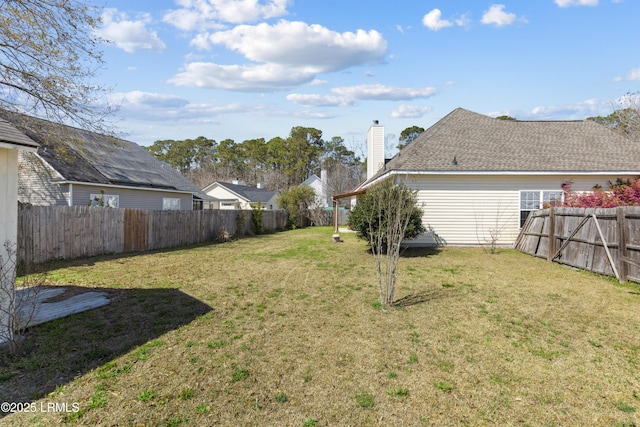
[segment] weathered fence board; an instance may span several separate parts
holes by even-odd
[[[640,207],[632,206],[607,209],[558,208],[545,209],[533,212],[527,220],[516,241],[515,248],[522,252],[556,262],[606,275],[617,276],[621,281],[632,280],[640,283]]]
[[[222,231],[237,237],[249,234],[251,230],[252,212],[236,210],[154,211],[134,209],[120,209],[77,206],[72,207],[60,206],[49,207],[28,205],[19,205],[17,253],[18,261],[27,264],[37,264],[56,259],[68,259],[118,253],[152,250],[186,245],[215,240],[220,236]],[[288,216],[285,210],[265,210],[263,214],[263,227],[266,232],[283,229],[287,226]]]

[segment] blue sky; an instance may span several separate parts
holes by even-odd
[[[640,63],[636,30],[640,4],[637,0],[541,0],[468,1],[365,0],[156,0],[152,1],[94,0],[104,8],[99,36],[112,42],[103,46],[106,64],[99,77],[101,83],[112,88],[111,101],[120,106],[118,126],[127,139],[146,146],[160,139],[185,139],[203,136],[216,140],[286,137],[294,125],[322,129],[325,140],[339,135],[355,150],[360,152],[372,119],[381,121],[392,146],[403,129],[415,125],[427,128],[458,107],[493,116],[505,114],[528,120],[563,120],[610,114],[626,93],[640,91]]]

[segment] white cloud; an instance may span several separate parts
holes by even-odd
[[[222,45],[245,56],[251,63],[239,65],[226,65],[203,62],[192,62],[187,64],[184,70],[168,81],[177,85],[203,87],[243,91],[270,91],[287,89],[314,81],[319,73],[342,71],[353,66],[383,62],[387,49],[387,43],[378,31],[363,31],[338,33],[318,25],[311,25],[301,22],[281,21],[275,25],[261,24],[254,26],[242,25],[230,30],[196,36],[191,42],[199,48],[208,49],[215,44]]]
[[[253,22],[263,19],[268,19],[287,15],[287,7],[293,0],[271,0],[263,2],[259,0],[177,0],[178,5],[182,8],[168,12],[162,20],[182,30],[222,28],[223,23],[238,24]]]
[[[373,85],[362,85],[332,88],[330,91],[337,95],[303,94],[290,94],[285,98],[295,104],[318,107],[338,107],[354,105],[358,101],[374,100],[389,101],[408,100],[428,98],[437,93],[437,89],[432,87],[412,88],[403,88],[377,84]],[[410,113],[412,106],[400,106],[398,110],[405,114],[417,114],[422,107],[412,107],[415,109]]]
[[[556,4],[560,7],[581,6],[597,6],[599,1],[597,0],[554,0]]]
[[[199,47],[211,47],[206,43],[223,45],[229,49],[239,52],[248,59],[258,62],[272,63],[306,69],[315,72],[330,72],[368,63],[381,63],[387,51],[387,44],[381,34],[375,30],[338,33],[319,25],[309,25],[303,22],[283,20],[274,25],[263,23],[255,26],[241,25],[227,31],[215,32],[204,37],[199,37],[197,43]]]
[[[481,23],[487,25],[494,25],[500,27],[512,24],[516,19],[516,15],[512,13],[508,13],[504,11],[505,6],[501,4],[494,4],[482,15]]]
[[[349,99],[345,97],[326,95],[312,94],[289,94],[286,98],[287,100],[299,105],[302,105],[318,107],[340,107],[352,105],[354,104],[354,100]]]
[[[118,12],[118,9],[108,8],[103,11],[102,18],[102,26],[97,32],[98,36],[106,40],[113,42],[118,47],[129,53],[133,53],[139,50],[147,50],[164,51],[166,46],[158,36],[156,32],[146,28],[151,22],[150,14],[139,14],[135,20],[129,20],[127,14]]]
[[[445,20],[442,19],[442,14],[440,10],[436,8],[430,11],[429,13],[425,14],[422,20],[423,25],[432,30],[437,31],[443,28],[450,27],[454,25],[451,21]]]
[[[140,108],[142,107],[165,108],[182,108],[188,104],[187,100],[179,96],[153,93],[138,91],[130,91],[132,92],[120,93],[115,93],[110,96],[111,100],[116,102],[123,106],[127,106]]]
[[[120,106],[120,111],[126,114],[127,119],[138,119],[154,121],[209,119],[213,116],[237,113],[245,113],[249,111],[261,111],[265,107],[257,105],[251,106],[239,103],[223,104],[194,104],[181,97],[173,95],[136,91],[121,93],[115,93],[110,96],[110,101]]]
[[[373,84],[371,85],[361,85],[333,88],[332,91],[333,92],[351,99],[358,100],[389,100],[393,101],[425,98],[429,98],[437,93],[437,89],[433,87],[403,88],[383,85],[379,84]]]
[[[431,111],[430,107],[423,106],[419,106],[407,104],[402,104],[395,109],[391,114],[391,118],[421,118],[427,113]]]
[[[507,115],[520,120],[582,120],[588,117],[610,114],[612,109],[612,101],[602,101],[595,99],[587,99],[587,100],[571,104],[536,107],[528,111],[524,110],[506,110],[499,112],[490,113],[489,115],[494,116]]]
[[[234,91],[255,92],[267,92],[290,89],[314,81],[315,73],[298,70],[274,64],[250,65],[224,65],[202,62],[194,62],[186,65],[184,70],[167,81],[170,83],[179,86],[222,89]]]
[[[618,77],[614,78],[614,81],[640,81],[640,68],[637,68],[633,69],[623,77]]]

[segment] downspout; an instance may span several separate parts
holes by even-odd
[[[73,206],[73,184],[71,183],[69,183],[69,197],[68,206]]]

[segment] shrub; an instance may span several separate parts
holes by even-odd
[[[415,238],[426,231],[422,223],[423,210],[417,206],[417,192],[409,189],[403,184],[392,184],[388,182],[372,188],[359,198],[356,205],[349,215],[348,224],[352,230],[356,231],[358,237],[367,241],[371,246],[374,239],[379,235],[382,240],[382,245],[385,251],[388,245],[387,232],[390,224],[401,218],[409,219],[401,240]]]
[[[640,206],[640,179],[626,180],[617,179],[615,183],[609,181],[609,191],[605,191],[600,187],[594,187],[590,192],[574,192],[571,187],[573,183],[569,180],[562,185],[564,196],[563,207],[598,208],[612,208],[620,206]]]
[[[289,217],[289,226],[293,228],[300,227],[302,215],[307,208],[312,205],[315,199],[315,192],[312,187],[305,184],[292,187],[280,193],[277,198],[277,203],[280,208],[287,210]]]

